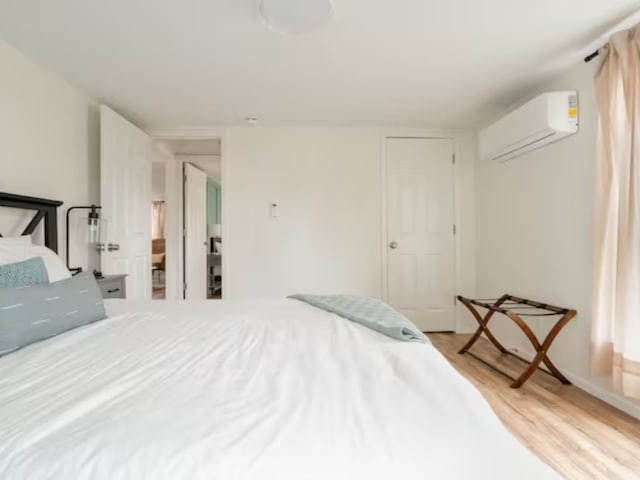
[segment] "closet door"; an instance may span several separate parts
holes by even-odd
[[[100,106],[101,126],[101,209],[102,227],[101,240],[104,250],[101,254],[101,266],[103,274],[126,274],[127,298],[140,299],[150,299],[152,290],[151,285],[151,173],[150,136],[107,107]]]
[[[454,306],[454,182],[452,142],[447,139],[389,138],[386,142],[387,174],[388,242],[388,302],[411,320],[423,331],[449,331],[455,329]]]

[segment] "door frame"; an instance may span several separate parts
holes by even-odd
[[[222,191],[221,198],[222,206],[221,211],[222,219],[221,226],[224,237],[224,243],[229,244],[230,240],[229,219],[228,215],[229,207],[229,200],[228,189],[224,186],[229,184],[228,153],[228,133],[226,128],[195,128],[186,128],[149,129],[148,132],[153,141],[182,140],[204,140],[219,139],[221,143],[221,177]],[[182,238],[184,221],[184,164],[183,160],[175,159],[173,175],[167,175],[165,179],[167,191],[171,188],[176,191],[178,204],[176,210],[177,220],[173,226],[173,234]],[[167,255],[177,255],[176,271],[166,277],[167,289],[167,299],[169,299],[169,292],[176,294],[178,299],[184,299],[184,242],[179,240],[176,253],[167,251]],[[230,269],[229,255],[225,254],[223,249],[222,262],[222,299],[229,299]]]
[[[446,139],[452,141],[453,151],[456,160],[453,166],[454,183],[453,187],[454,195],[454,220],[456,227],[454,238],[454,295],[459,294],[459,288],[465,288],[465,294],[475,296],[475,255],[461,254],[468,250],[463,244],[463,237],[465,242],[475,241],[475,226],[466,224],[467,217],[461,209],[465,202],[461,197],[466,180],[465,176],[475,178],[475,135],[468,132],[444,129],[399,128],[382,130],[379,138],[380,158],[380,193],[381,215],[380,223],[381,281],[381,294],[384,301],[388,301],[388,206],[387,202],[388,172],[388,164],[386,148],[386,141],[390,138],[423,139]],[[474,331],[473,319],[460,306],[459,301],[454,304],[455,328],[456,333],[470,333]],[[464,257],[473,264],[467,265],[462,265],[460,260]],[[473,231],[473,235],[469,235],[469,231]],[[474,191],[468,193],[474,196]]]

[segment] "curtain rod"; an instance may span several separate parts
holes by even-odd
[[[591,62],[592,60],[598,56],[599,56],[599,50],[597,50],[588,55],[584,58],[584,62],[587,63]]]
[[[592,47],[598,45],[601,41],[604,45],[610,38],[614,34],[640,25],[640,10],[636,10],[614,25],[605,32],[604,32],[592,43],[588,46]],[[599,56],[601,47],[597,47],[599,48],[584,58],[584,62],[588,63]]]

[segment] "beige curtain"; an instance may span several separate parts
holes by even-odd
[[[596,375],[612,375],[615,388],[632,397],[640,397],[640,93],[640,25],[629,30],[615,34],[601,51],[601,65],[596,75],[595,82],[600,119],[596,168],[594,295],[592,327],[592,370]]]
[[[165,205],[164,201],[154,201],[152,207],[152,238],[157,239],[164,238],[165,222]]]

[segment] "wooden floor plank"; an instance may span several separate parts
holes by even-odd
[[[468,339],[470,335],[446,334],[428,334],[433,343],[458,371],[480,390],[502,421],[519,440],[566,478],[579,480],[603,479],[640,480],[640,422],[574,386],[561,385],[557,380],[543,372],[537,371],[521,389],[510,389],[508,379],[470,356],[456,354]],[[517,377],[524,367],[523,363],[513,357],[499,353],[487,340],[481,339],[473,346],[473,352],[485,360],[498,366],[510,375]]]

